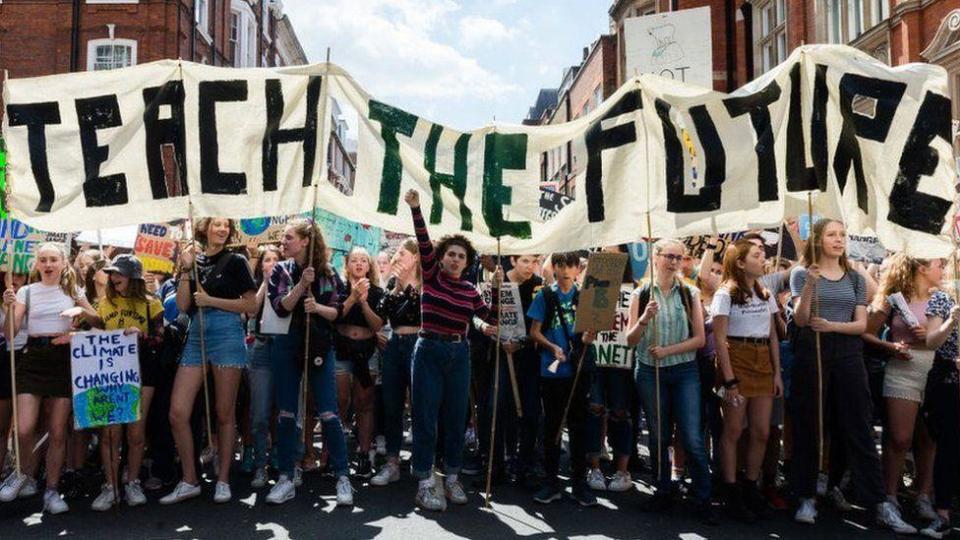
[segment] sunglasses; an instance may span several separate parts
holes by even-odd
[[[671,254],[660,254],[660,256],[666,258],[668,261],[673,262],[678,262],[682,261],[684,257],[683,255]]]

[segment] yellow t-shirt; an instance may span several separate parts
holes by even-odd
[[[149,324],[147,314],[149,309],[149,317],[155,319],[163,315],[163,306],[157,297],[149,296],[147,302],[121,297],[111,299],[104,297],[97,306],[97,311],[104,324],[105,330],[114,330],[137,327],[145,337],[149,332]]]

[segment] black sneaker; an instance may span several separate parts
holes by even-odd
[[[662,493],[658,490],[654,495],[641,504],[641,511],[652,513],[661,513],[669,511],[674,506],[674,500],[671,495]]]
[[[356,476],[362,478],[368,478],[372,477],[373,473],[373,466],[370,459],[368,455],[362,455],[357,458]]]
[[[747,505],[741,485],[733,483],[724,483],[722,488],[723,494],[723,504],[725,512],[730,518],[746,524],[754,524],[757,520],[757,516]]]
[[[557,483],[555,482],[546,482],[534,496],[533,499],[537,502],[543,504],[548,504],[562,498],[562,494]]]
[[[745,480],[741,483],[741,490],[743,497],[743,502],[747,509],[753,513],[756,519],[766,518],[769,514],[770,508],[767,500],[760,490],[756,482],[752,482]]]
[[[579,504],[582,506],[587,507],[597,506],[599,504],[596,497],[586,483],[581,481],[579,481],[574,483],[571,493],[571,497]]]
[[[920,534],[932,538],[940,539],[949,535],[952,529],[949,519],[946,519],[941,516],[939,516],[920,531]]]
[[[719,525],[719,516],[717,510],[710,501],[706,501],[697,504],[696,513],[701,522],[706,525],[713,526]]]

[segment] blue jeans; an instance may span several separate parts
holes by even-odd
[[[591,459],[599,457],[601,448],[601,428],[604,415],[608,417],[608,436],[613,446],[615,457],[626,457],[632,454],[631,443],[632,427],[630,410],[630,397],[631,387],[634,383],[631,370],[615,368],[598,368],[594,374],[589,397],[589,412],[586,423],[586,445],[587,457]]]
[[[693,481],[693,495],[698,502],[709,501],[711,492],[711,482],[701,421],[700,377],[697,362],[692,361],[677,365],[660,368],[660,440],[669,443],[671,428],[676,423],[679,436],[686,453],[687,466]],[[657,491],[666,494],[671,490],[671,471],[666,443],[660,448],[656,434],[657,418],[655,368],[639,362],[635,370],[636,382],[642,405],[650,427],[650,455],[659,471],[656,482]]]
[[[393,334],[387,343],[383,354],[382,377],[383,429],[386,441],[386,448],[388,457],[398,457],[402,442],[403,420],[407,392],[411,382],[411,366],[414,348],[418,338],[416,334],[409,334],[405,335]]]
[[[464,445],[464,430],[468,410],[470,374],[469,345],[467,341],[457,343],[422,338],[417,339],[413,355],[411,392],[413,425],[413,472],[420,480],[429,478],[432,472],[437,435],[438,418],[443,421],[445,473],[458,474],[462,465]]]
[[[247,372],[250,391],[250,404],[251,428],[254,444],[255,466],[262,469],[267,463],[268,440],[270,435],[270,420],[273,404],[273,368],[271,360],[275,352],[274,336],[256,337],[254,342],[248,349],[249,364]]]
[[[301,430],[297,426],[303,367],[302,349],[304,341],[304,334],[291,330],[290,334],[274,336],[272,351],[273,370],[278,417],[277,429],[279,473],[292,477],[297,457]],[[348,475],[348,468],[346,443],[340,418],[338,414],[334,350],[331,346],[321,365],[317,366],[311,363],[308,368],[308,380],[315,402],[316,411],[321,421],[325,446],[329,452],[329,464],[336,476]]]

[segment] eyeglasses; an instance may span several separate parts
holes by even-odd
[[[682,261],[684,257],[683,255],[671,254],[660,254],[660,256],[665,258],[669,261],[674,262],[678,262]]]

